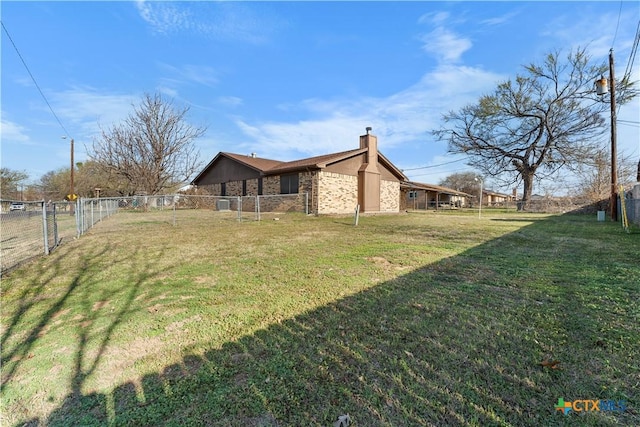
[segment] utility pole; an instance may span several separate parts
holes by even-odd
[[[75,210],[74,206],[76,198],[75,194],[74,183],[74,139],[70,137],[70,194],[64,199],[68,199],[71,203],[70,208],[70,214],[73,215],[75,214]],[[67,137],[66,135],[61,138],[66,139]]]
[[[72,137],[70,140],[70,157],[71,161],[70,178],[70,190],[72,197],[75,193],[74,188],[74,140]]]
[[[617,209],[617,158],[616,137],[617,133],[616,126],[616,109],[614,65],[613,49],[611,49],[609,56],[610,86],[610,91],[611,125],[611,191],[610,204],[611,218],[614,222],[618,220]]]

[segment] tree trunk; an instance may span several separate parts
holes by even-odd
[[[523,198],[519,207],[519,210],[528,210],[530,203],[532,194],[534,174],[533,173],[527,174],[522,174],[524,186]]]

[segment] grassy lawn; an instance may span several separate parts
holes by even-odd
[[[2,280],[1,335],[2,378],[1,425],[84,425],[331,426],[338,415],[349,413],[355,426],[566,426],[640,425],[640,230],[625,234],[618,224],[596,222],[593,216],[549,216],[484,210],[482,220],[472,213],[448,212],[361,217],[357,228],[351,218],[285,215],[273,220],[239,222],[205,213],[171,222],[164,213],[122,213],[108,219],[79,239],[68,242],[51,255],[19,268]],[[554,409],[560,397],[565,401],[607,399],[626,402],[625,412],[574,412],[565,416]]]

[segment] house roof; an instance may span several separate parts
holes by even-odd
[[[354,149],[346,151],[323,155],[287,162],[280,162],[280,164],[264,171],[265,173],[272,174],[305,169],[318,169],[326,167],[328,165],[366,152],[368,149]]]
[[[501,193],[495,192],[491,190],[488,190],[484,189],[483,191],[483,195],[484,194],[495,196],[503,197],[507,198],[512,197],[512,195]]]
[[[207,174],[210,169],[221,157],[225,157],[244,165],[257,171],[263,173],[267,170],[282,163],[281,161],[274,160],[226,152],[219,152],[195,178],[191,182],[191,184],[195,184],[203,176]]]
[[[281,161],[262,158],[226,152],[223,152],[219,155],[223,155],[256,170],[263,172],[278,166],[283,163]]]
[[[368,148],[359,148],[336,153],[327,154],[308,158],[285,162],[281,161],[225,152],[221,152],[191,181],[194,183],[207,173],[210,168],[222,157],[226,157],[255,170],[264,175],[271,175],[302,170],[317,169],[322,169],[332,164],[367,152]],[[379,161],[401,180],[406,180],[406,176],[382,154],[378,151]]]
[[[431,191],[439,193],[452,195],[459,196],[464,196],[471,197],[471,195],[460,191],[445,187],[430,184],[414,182],[407,181],[402,183],[401,182],[401,186],[410,190],[424,190]]]

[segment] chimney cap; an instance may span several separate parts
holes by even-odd
[[[369,134],[370,134],[371,130],[372,132],[372,127],[368,126],[367,128],[366,126],[366,133]]]

